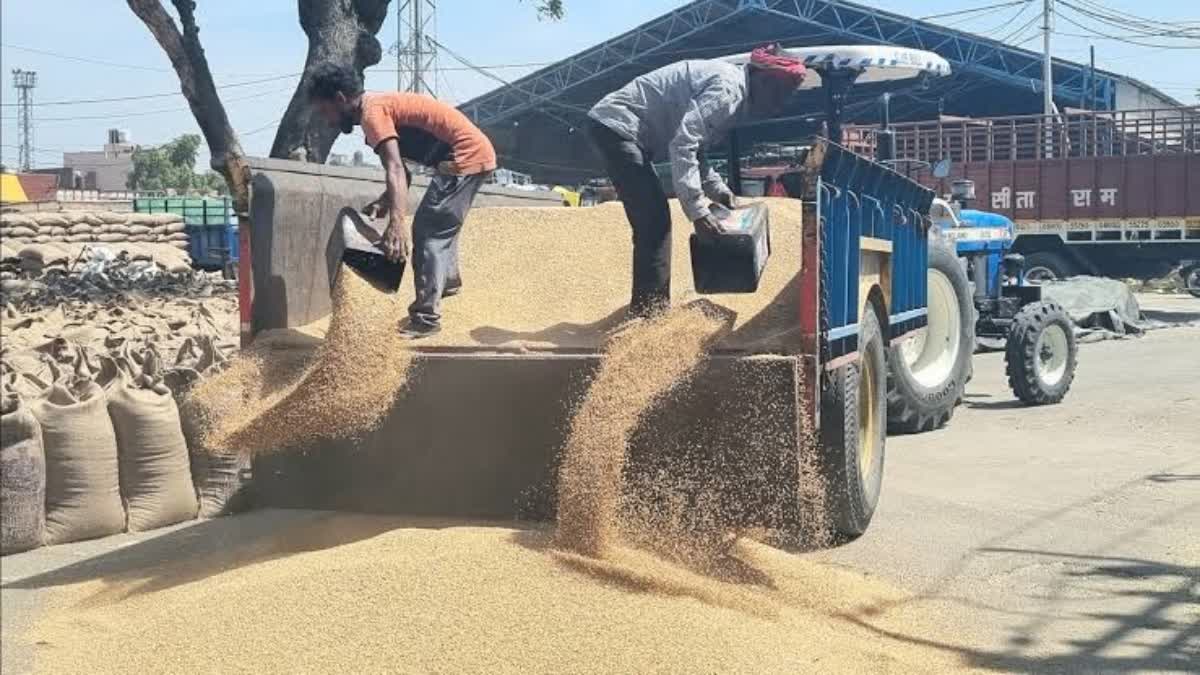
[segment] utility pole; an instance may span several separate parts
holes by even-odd
[[[1044,43],[1043,75],[1044,97],[1044,115],[1049,116],[1054,113],[1051,45],[1051,35],[1053,23],[1054,0],[1043,0],[1044,4],[1043,21]]]
[[[397,86],[399,90],[436,95],[437,49],[435,45],[436,33],[437,0],[404,0],[397,5],[397,43],[393,46],[397,59]]]
[[[16,69],[12,71],[13,77],[13,85],[18,94],[18,134],[20,139],[18,165],[21,171],[30,171],[33,167],[33,140],[34,124],[32,107],[34,102],[32,93],[37,84],[37,73],[33,71],[25,71]]]

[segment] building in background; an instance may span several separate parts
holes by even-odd
[[[64,188],[106,191],[126,191],[128,178],[133,169],[133,152],[137,147],[129,141],[128,130],[109,129],[107,133],[107,142],[100,151],[67,152],[63,155],[63,167],[71,172],[72,184],[63,186]]]

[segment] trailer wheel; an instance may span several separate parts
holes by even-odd
[[[1024,278],[1027,283],[1036,284],[1068,278],[1076,274],[1076,267],[1061,253],[1050,251],[1038,251],[1025,256]]]
[[[931,246],[929,250],[928,289],[928,326],[916,335],[890,347],[888,351],[888,387],[887,391],[888,431],[895,433],[919,433],[933,430],[947,423],[961,399],[970,374],[975,343],[975,311],[969,283],[961,264],[951,250],[941,246]]]
[[[1187,292],[1194,297],[1200,298],[1200,263],[1187,268],[1181,272]]]
[[[1008,336],[1006,350],[1006,369],[1010,386],[1018,399],[1029,405],[1057,404],[1064,398],[1072,384],[1077,363],[1077,346],[1070,317],[1061,306],[1053,302],[1036,302],[1023,307],[1014,319]]]
[[[886,429],[886,359],[880,325],[872,306],[867,304],[860,326],[859,358],[855,362],[839,367],[828,375],[829,381],[822,394],[821,455],[819,470],[823,482],[825,518],[833,532],[836,544],[856,539],[865,532],[873,516],[880,495],[885,455]]]

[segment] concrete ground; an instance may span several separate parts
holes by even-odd
[[[1196,324],[1150,332],[1144,338],[1083,345],[1076,379],[1067,399],[1058,406],[1030,409],[1017,406],[1007,386],[1002,353],[978,354],[964,404],[945,429],[929,434],[889,438],[882,500],[868,535],[852,545],[822,555],[832,561],[889,578],[927,598],[948,600],[969,610],[984,628],[978,644],[960,649],[977,665],[1011,671],[1097,672],[1200,671],[1200,322],[1200,300],[1182,297],[1141,296],[1145,313],[1167,321]],[[947,636],[945,644],[958,645],[957,636]]]
[[[1200,649],[1200,299],[1142,295],[1143,308],[1154,318],[1196,325],[1155,331],[1142,338],[1091,344],[1082,347],[1077,378],[1068,399],[1059,406],[1029,409],[1016,405],[1004,379],[1003,354],[979,354],[964,403],[946,430],[890,439],[883,498],[869,533],[854,544],[816,555],[830,562],[883,577],[915,592],[919,600],[955,603],[968,611],[975,626],[937,642],[979,667],[1016,672],[1197,672]],[[44,549],[4,558],[0,564],[1,672],[18,673],[31,669],[30,648],[21,640],[55,586],[145,566],[259,537],[319,514],[300,511],[264,511],[159,531]]]

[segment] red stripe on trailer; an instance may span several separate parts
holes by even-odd
[[[245,347],[249,345],[252,339],[253,281],[252,276],[250,234],[250,224],[249,219],[242,219],[238,231],[239,258],[238,263],[238,295],[239,305],[241,346]]]

